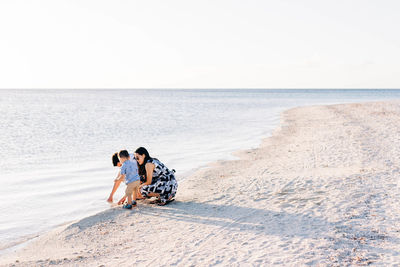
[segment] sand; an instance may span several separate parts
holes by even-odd
[[[239,160],[218,162],[193,174],[180,183],[176,201],[164,207],[155,206],[143,201],[132,212],[117,207],[59,228],[35,240],[25,247],[0,258],[0,265],[33,266],[64,265],[69,266],[157,266],[161,265],[190,266],[228,265],[232,266],[263,265],[304,266],[391,265],[400,264],[400,101],[387,102],[304,107],[292,109],[283,113],[281,125],[258,149],[237,152]]]

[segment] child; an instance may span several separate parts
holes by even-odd
[[[128,200],[127,204],[122,207],[128,209],[132,209],[132,207],[136,206],[137,191],[140,184],[140,177],[138,173],[138,169],[137,164],[130,160],[130,156],[127,150],[121,150],[118,154],[119,160],[122,165],[119,176],[115,180],[116,183],[125,180],[127,187],[125,192],[125,196]]]
[[[107,200],[108,202],[113,203],[113,197],[118,188],[119,188],[120,184],[123,181],[118,180],[114,180],[114,184],[111,192],[108,199]],[[118,152],[117,152],[112,155],[112,163],[114,167],[119,167],[119,169],[122,165],[118,157]],[[130,159],[133,163],[137,165],[138,164],[135,158],[134,154],[129,154],[130,158]],[[125,195],[118,201],[118,205],[122,204],[124,203],[126,199]],[[137,192],[137,199],[144,199],[140,192],[140,189],[138,189]],[[142,181],[142,175],[141,178],[141,183],[146,181]],[[121,175],[119,171],[117,176]]]

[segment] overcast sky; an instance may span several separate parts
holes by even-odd
[[[396,0],[263,0],[200,0],[196,1],[186,0],[109,0],[68,0],[0,0],[0,88],[400,88],[400,1]]]

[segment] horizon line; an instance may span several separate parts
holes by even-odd
[[[400,90],[400,86],[399,88],[329,88],[325,87],[319,88],[266,88],[211,88],[192,88],[186,87],[188,88],[0,88],[0,90]]]

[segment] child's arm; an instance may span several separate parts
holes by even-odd
[[[120,174],[115,181],[117,182],[115,183],[120,183],[125,179],[126,175],[127,174]],[[126,198],[126,196],[123,196],[118,202],[119,205],[124,203]]]
[[[113,202],[113,196],[119,187],[122,181],[118,180],[115,180],[114,183],[112,190],[109,197],[107,201],[109,202]]]
[[[124,203],[126,199],[126,196],[124,196],[118,201],[118,205],[120,205]]]
[[[118,173],[117,178],[114,180],[114,184],[112,190],[108,199],[106,200],[109,202],[113,202],[113,196],[117,190],[122,180],[121,181],[117,179],[119,178],[118,177],[120,176],[120,173]]]
[[[125,179],[126,175],[127,174],[119,174],[115,180],[115,182],[121,182]]]

